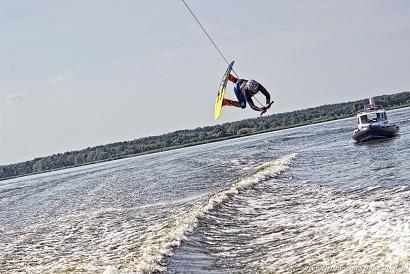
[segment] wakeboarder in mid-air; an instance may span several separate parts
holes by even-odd
[[[261,112],[261,114],[265,113],[270,107],[273,102],[271,102],[269,93],[261,84],[256,81],[252,79],[248,80],[244,79],[239,79],[229,73],[228,80],[234,83],[234,92],[238,100],[236,101],[224,98],[222,102],[222,106],[234,106],[242,109],[246,108],[246,102],[253,110]],[[257,107],[251,98],[259,92],[261,92],[266,98],[266,106]]]
[[[232,75],[231,72],[232,71],[236,74],[233,70],[234,60],[229,65],[222,79],[218,92],[215,103],[214,119],[218,119],[221,114],[221,110],[223,106],[234,106],[242,109],[246,108],[246,103],[248,103],[253,110],[261,112],[261,115],[265,113],[271,106],[273,102],[270,98],[270,94],[261,84],[254,80],[241,79]],[[238,101],[231,100],[224,97],[225,92],[228,81],[234,82],[234,92],[238,100]],[[255,98],[254,98],[262,107],[256,107],[252,99],[260,91],[266,98],[266,105],[264,106]]]

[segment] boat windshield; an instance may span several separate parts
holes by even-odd
[[[364,115],[361,115],[359,118],[361,124],[371,123],[375,122],[379,122],[387,120],[387,117],[385,112],[375,112],[371,113],[368,113]]]

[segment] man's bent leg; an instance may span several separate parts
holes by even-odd
[[[222,102],[222,106],[231,106],[233,101],[234,100],[226,99],[224,98]]]
[[[222,106],[230,106],[241,107],[240,103],[239,102],[228,99],[226,99],[224,98],[222,102]]]
[[[234,83],[236,83],[238,79],[234,76],[231,74],[228,76],[228,80]]]

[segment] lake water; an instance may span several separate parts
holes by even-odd
[[[355,144],[351,138],[356,119],[349,119],[269,133],[160,153],[0,182],[0,273],[102,273],[117,270],[121,273],[157,272],[182,273],[271,273],[376,272],[409,272],[410,250],[410,108],[388,113],[390,121],[401,126],[400,136],[389,140],[360,145]]]

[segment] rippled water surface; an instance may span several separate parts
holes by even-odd
[[[354,119],[349,119],[270,133],[161,153],[0,182],[0,273],[89,273],[118,272],[223,273],[269,272],[273,273],[306,272],[409,272],[410,252],[410,109],[390,112],[389,119],[401,127],[399,137],[357,146],[350,137],[354,128]]]

